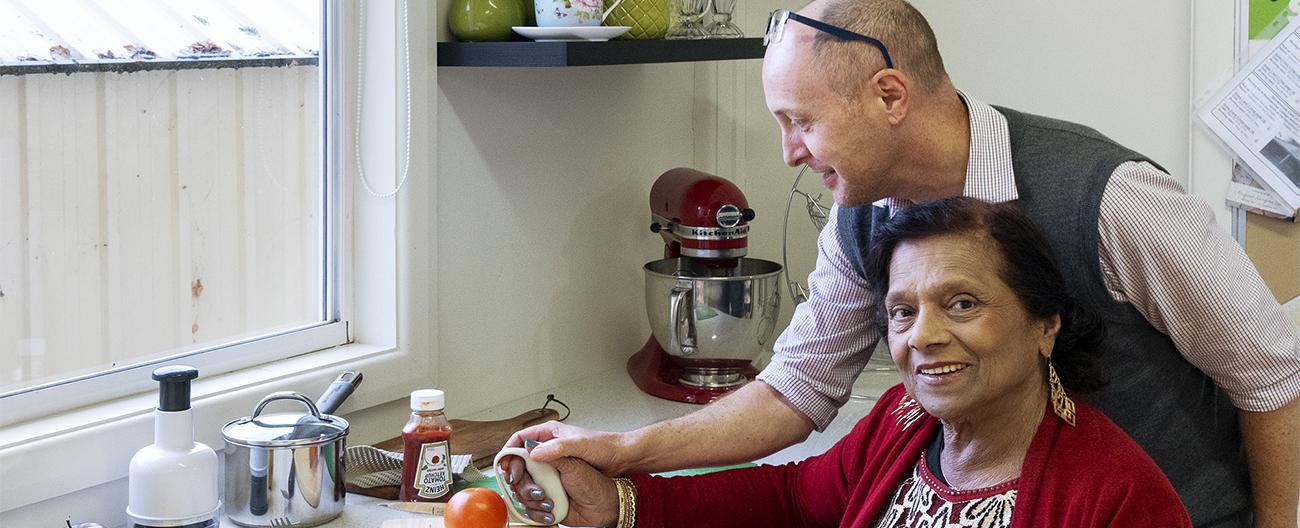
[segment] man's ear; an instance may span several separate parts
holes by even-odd
[[[880,98],[891,125],[896,125],[902,122],[910,108],[910,94],[913,84],[909,76],[897,69],[885,68],[874,74],[870,81],[872,89],[876,96]]]

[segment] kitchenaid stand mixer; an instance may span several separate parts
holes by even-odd
[[[626,369],[640,389],[659,398],[698,404],[707,403],[751,380],[757,373],[751,362],[770,348],[780,307],[780,265],[769,261],[746,258],[749,224],[755,215],[740,190],[730,181],[688,168],[676,168],[663,173],[653,185],[650,193],[651,231],[660,234],[665,242],[664,259],[645,264],[646,306],[653,334],[644,347],[629,359]]]

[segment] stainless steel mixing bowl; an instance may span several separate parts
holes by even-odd
[[[739,371],[770,347],[780,307],[780,264],[766,260],[741,258],[736,265],[713,267],[716,262],[702,259],[676,258],[649,262],[645,266],[646,306],[654,337],[676,363],[689,369],[719,369]],[[726,386],[727,382],[720,383],[707,385]]]

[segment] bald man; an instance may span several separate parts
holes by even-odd
[[[989,105],[957,90],[948,78],[931,29],[919,12],[902,0],[818,0],[799,13],[777,10],[769,24],[762,78],[768,107],[780,126],[785,160],[791,166],[805,165],[818,173],[838,204],[819,240],[818,263],[809,280],[811,296],[776,343],[774,359],[753,383],[692,414],[626,433],[595,432],[552,422],[519,432],[509,442],[546,441],[532,452],[537,460],[577,456],[612,474],[726,464],[756,459],[800,441],[830,423],[881,336],[863,314],[875,310],[862,273],[862,256],[870,246],[872,223],[914,203],[961,195],[993,202],[1015,202],[1046,231],[1066,272],[1073,298],[1106,315],[1109,333],[1101,359],[1110,384],[1088,398],[1139,443],[1170,478],[1197,526],[1295,526],[1300,484],[1300,336],[1240,248],[1216,225],[1206,204],[1188,194],[1154,162],[1086,127]],[[516,489],[531,494],[533,485],[524,478]]]

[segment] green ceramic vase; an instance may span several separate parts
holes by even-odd
[[[670,17],[670,0],[624,0],[611,11],[604,22],[605,26],[631,26],[630,30],[620,38],[631,39],[659,39],[664,37],[668,29]],[[613,4],[614,0],[605,0],[606,8]]]
[[[511,27],[525,25],[526,17],[522,0],[452,0],[448,15],[449,28],[453,36],[462,41],[497,41],[510,40],[512,33]]]

